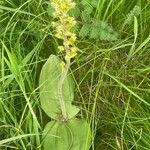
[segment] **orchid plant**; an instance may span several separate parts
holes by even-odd
[[[55,37],[63,42],[58,47],[59,52],[65,53],[64,59],[65,61],[61,60],[58,56],[54,55],[50,55],[50,56],[44,65],[41,71],[40,78],[40,98],[41,106],[44,111],[52,120],[45,126],[43,133],[43,150],[49,150],[50,147],[53,150],[89,150],[91,143],[91,133],[90,126],[86,119],[77,119],[76,116],[80,110],[76,105],[72,105],[74,98],[74,83],[71,75],[69,72],[70,65],[71,63],[71,59],[75,57],[77,54],[78,49],[75,45],[76,39],[76,34],[72,33],[71,30],[75,25],[76,23],[75,19],[68,14],[69,10],[75,7],[75,3],[71,0],[51,0],[51,4],[54,9],[53,15],[54,21],[52,24],[55,29]]]

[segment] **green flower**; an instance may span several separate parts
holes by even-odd
[[[75,7],[75,3],[71,0],[52,0],[52,6],[54,9],[53,15],[55,19],[55,22],[52,23],[53,27],[55,27],[55,35],[57,38],[62,40],[63,45],[59,45],[58,47],[59,51],[66,51],[66,57],[65,55],[66,60],[70,59],[76,56],[77,52],[77,48],[74,45],[74,44],[76,40],[76,34],[72,33],[71,30],[74,26],[75,26],[76,22],[74,18],[69,16],[68,11],[73,8]]]

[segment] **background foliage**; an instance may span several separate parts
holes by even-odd
[[[130,1],[122,0],[85,0],[81,1],[77,0],[77,11],[72,10],[71,14],[75,16],[78,23],[78,25],[74,30],[78,35],[77,45],[80,49],[77,57],[72,62],[71,70],[76,86],[76,93],[75,97],[76,103],[82,110],[78,115],[79,118],[86,117],[90,120],[92,130],[95,134],[95,138],[91,149],[100,150],[98,149],[109,150],[123,149],[126,150],[150,150],[150,117],[149,113],[150,109],[150,66],[150,34],[150,0],[134,0]],[[50,24],[52,20],[50,2],[43,0],[1,0],[0,3],[0,92],[0,149],[19,149],[28,150],[40,149],[42,143],[41,138],[43,129],[45,125],[49,120],[42,110],[39,103],[39,75],[42,67],[50,54],[62,55],[58,53],[57,47],[58,43],[53,35],[53,29]]]

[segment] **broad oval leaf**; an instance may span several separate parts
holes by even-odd
[[[44,65],[41,71],[39,84],[40,88],[40,100],[42,109],[43,109],[48,116],[56,120],[58,120],[62,117],[60,105],[59,101],[58,90],[58,84],[62,70],[61,65],[62,61],[56,56],[55,55],[51,55]],[[63,95],[65,103],[66,111],[69,119],[75,116],[79,111],[79,109],[75,106],[72,105],[72,103],[74,96],[74,84],[71,75],[67,75],[63,85]]]
[[[47,124],[44,130],[43,135],[43,149],[45,150],[49,150],[49,148],[52,150],[89,150],[91,145],[91,133],[90,126],[85,119],[72,119],[66,122],[60,122],[52,121]],[[55,135],[53,136],[50,135]]]

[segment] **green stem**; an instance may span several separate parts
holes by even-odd
[[[70,65],[70,58],[66,63],[63,71],[60,78],[58,85],[58,93],[60,105],[62,113],[63,119],[62,121],[66,121],[68,118],[66,110],[64,97],[63,94],[63,84],[67,75]]]

